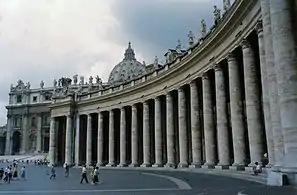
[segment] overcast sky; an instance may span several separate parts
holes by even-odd
[[[137,58],[141,63],[144,59],[147,64],[152,63],[155,55],[159,56],[160,61],[164,61],[163,56],[167,49],[175,47],[179,38],[186,48],[187,44],[187,35],[190,29],[199,38],[200,20],[204,18],[209,28],[213,22],[212,17],[213,5],[217,4],[221,9],[223,0],[0,0],[0,64],[1,68],[0,75],[0,124],[6,124],[6,111],[5,107],[8,103],[8,95],[11,83],[15,85],[18,79],[31,83],[32,88],[39,86],[40,81],[44,80],[46,86],[51,86],[54,78],[65,76],[72,77],[75,73],[86,77],[98,75],[106,82],[112,68],[123,59],[123,54],[130,40]]]

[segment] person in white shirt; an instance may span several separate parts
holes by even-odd
[[[255,162],[256,167],[253,168],[253,174],[256,175],[257,175],[262,172],[262,169],[261,164],[260,166],[258,162]]]
[[[80,183],[83,183],[83,179],[84,181],[85,179],[86,183],[89,183],[87,177],[87,171],[86,166],[85,164],[82,168],[82,175]]]

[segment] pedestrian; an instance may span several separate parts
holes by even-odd
[[[93,184],[97,184],[98,181],[99,183],[99,169],[96,165],[94,172],[93,179]]]
[[[69,166],[66,162],[64,165],[65,171],[65,177],[68,177],[69,175]]]
[[[257,174],[262,173],[262,169],[261,164],[260,166],[258,162],[255,162],[256,167],[253,167],[253,175],[259,175]]]
[[[2,182],[4,178],[3,179],[4,175],[4,169],[2,167],[0,170],[0,176],[1,184]]]
[[[53,179],[51,178],[56,179],[56,173],[54,165],[52,164],[50,172],[51,172],[50,179]]]
[[[24,165],[21,169],[20,176],[21,174],[21,179],[26,180],[26,172],[25,167]]]
[[[95,165],[93,165],[91,171],[90,175],[91,177],[92,184],[94,184],[94,177]]]
[[[18,164],[16,163],[14,163],[13,170],[13,176],[12,174],[14,180],[15,178],[17,181],[18,177]]]
[[[82,168],[82,174],[80,183],[83,183],[83,179],[84,181],[85,179],[86,183],[89,183],[87,177],[87,171],[86,166],[85,164]]]

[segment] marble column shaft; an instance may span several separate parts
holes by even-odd
[[[109,153],[109,161],[108,166],[114,166],[115,164],[115,135],[114,118],[114,111],[112,110],[110,110],[109,115],[109,151],[108,149]]]
[[[166,122],[167,144],[167,162],[166,166],[171,167],[175,165],[175,148],[174,144],[175,142],[174,133],[174,129],[173,122],[174,124],[173,111],[173,102],[172,95],[169,93],[167,93],[166,98]]]
[[[259,96],[259,86],[260,84],[257,77],[256,66],[255,58],[253,50],[250,44],[247,40],[243,40],[242,44],[243,60],[244,76],[245,90],[246,112],[248,132],[250,152],[251,164],[252,166],[256,162],[262,163],[262,157],[264,153],[263,148],[263,143],[262,139],[263,135],[263,128],[261,120],[261,106]]]
[[[148,166],[152,163],[151,162],[150,155],[151,157],[150,150],[150,137],[149,114],[149,107],[148,102],[144,102],[143,105],[143,159],[144,159],[142,167],[143,166]]]
[[[29,131],[28,124],[29,126],[28,119],[29,121],[29,116],[30,115],[27,114],[23,115],[22,122],[22,133],[23,131],[22,138],[22,152],[20,153],[26,153],[28,149],[29,139],[28,141],[29,137]]]
[[[205,143],[206,161],[204,165],[209,166],[214,166],[215,162],[215,133],[214,118],[213,107],[212,98],[212,94],[210,80],[207,74],[205,74],[202,79],[203,99],[203,109],[204,129]]]
[[[132,137],[131,139],[132,143],[132,153],[131,151],[132,157],[132,161],[131,166],[137,166],[139,165],[138,158],[138,131],[137,114],[137,107],[136,105],[132,105],[132,122],[131,120],[132,128],[131,126],[132,133],[131,131]]]
[[[155,162],[154,166],[158,166],[158,167],[163,165],[162,154],[162,137],[161,120],[162,120],[161,115],[161,102],[160,97],[157,97],[154,99],[155,103]]]
[[[92,116],[93,115],[89,114],[87,116],[87,142],[86,151],[87,149],[86,154],[86,164],[87,166],[91,166],[92,164]]]
[[[57,138],[56,133],[56,122],[54,117],[51,117],[50,126],[50,135],[49,152],[49,159],[50,165],[56,164],[55,163],[55,159],[56,153],[57,147],[56,149],[57,144],[56,141],[57,143],[56,136]]]
[[[178,116],[179,140],[179,152],[180,156],[179,167],[184,167],[188,166],[188,148],[187,141],[188,143],[187,134],[186,115],[186,101],[185,92],[183,88],[179,88],[178,91]]]
[[[273,133],[271,124],[270,107],[269,86],[267,75],[266,56],[265,49],[264,36],[263,31],[262,22],[258,22],[255,28],[257,32],[258,36],[259,53],[260,61],[261,73],[262,91],[263,107],[264,121],[266,136],[267,149],[268,153],[269,162],[270,166],[274,164],[274,150],[273,137]]]
[[[121,107],[120,120],[121,124],[120,125],[120,165],[118,166],[126,166],[127,162],[126,161],[127,152],[126,141],[126,112],[124,106],[122,109]]]
[[[6,136],[5,151],[5,155],[11,155],[11,136],[13,125],[13,117],[10,115],[8,115],[7,118],[7,131]]]
[[[296,24],[295,19],[292,13],[294,8],[291,3],[294,1],[274,0],[270,0],[270,11],[274,57],[276,70],[278,90],[280,106],[280,114],[281,118],[282,132],[284,143],[285,154],[281,164],[282,164],[281,171],[292,172],[296,174],[297,160],[297,122],[296,118],[297,114],[297,70],[296,35],[296,31],[293,24]],[[296,178],[293,182],[296,184]]]
[[[202,134],[200,126],[199,108],[198,95],[198,90],[197,85],[195,81],[192,81],[190,84],[190,92],[191,120],[192,148],[192,161],[191,165],[194,166],[201,166],[202,162],[202,143],[201,136]]]
[[[218,165],[221,166],[226,166],[230,165],[230,155],[228,125],[227,110],[226,89],[225,85],[224,74],[222,68],[216,65],[215,70],[215,80],[216,102],[216,115],[217,133],[217,137],[218,153],[219,161]]]
[[[72,122],[72,118],[69,114],[67,117],[66,124],[66,136],[65,141],[66,139],[65,148],[65,161],[68,165],[72,165],[73,164],[72,159],[72,139],[73,135]]]
[[[41,152],[42,148],[42,144],[41,146],[42,142],[42,117],[43,116],[39,115],[37,117],[37,125],[36,140],[36,150],[37,152]]]
[[[103,145],[104,139],[103,135],[104,137],[103,130],[103,116],[102,112],[99,111],[98,116],[98,127],[97,132],[98,130],[97,148],[97,166],[103,166],[103,148],[104,150]]]
[[[231,120],[232,130],[233,147],[234,153],[234,161],[233,165],[236,166],[244,166],[245,164],[244,159],[245,161],[245,136],[243,118],[243,112],[241,95],[241,91],[239,75],[239,69],[238,67],[239,65],[234,56],[231,52],[228,56],[228,61],[229,81],[230,103]]]
[[[265,55],[267,71],[267,80],[269,92],[270,110],[271,124],[273,135],[274,154],[275,160],[275,164],[277,167],[282,160],[284,153],[284,147],[281,124],[280,109],[277,80],[276,75],[276,69],[274,59],[273,42],[272,38],[270,14],[270,5],[269,0],[261,0],[261,7],[263,27],[264,36],[265,50]]]
[[[75,141],[75,165],[77,165],[78,166],[80,162],[80,116],[78,113],[76,116],[76,126],[75,130],[76,128]]]

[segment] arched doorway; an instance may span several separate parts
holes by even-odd
[[[15,131],[13,134],[12,139],[12,152],[13,156],[15,154],[19,154],[20,150],[21,142],[21,133],[19,131]]]

